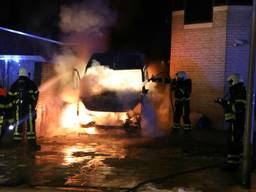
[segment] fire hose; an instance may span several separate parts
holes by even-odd
[[[74,68],[73,69],[73,81],[76,76],[78,78],[76,78],[78,81],[78,83],[81,79],[80,74],[78,70]],[[79,100],[78,98],[77,105],[77,116],[79,116]],[[74,88],[78,88],[76,87],[74,86]]]
[[[212,168],[217,167],[221,165],[225,162],[224,160],[211,164],[200,167],[197,167],[192,169],[186,170],[176,173],[171,174],[161,177],[151,179],[143,181],[144,182],[139,183],[135,186],[127,190],[126,192],[134,192],[138,189],[144,185],[148,183],[159,183],[164,181],[165,180],[173,178],[179,176],[187,174],[196,172],[201,171]]]

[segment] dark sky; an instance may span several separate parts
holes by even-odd
[[[111,6],[118,12],[118,18],[117,23],[112,30],[111,40],[112,38],[111,48],[117,50],[119,49],[124,50],[132,50],[144,52],[152,57],[161,57],[168,58],[169,56],[170,33],[171,17],[171,0],[151,0],[153,1],[145,0],[109,0]],[[82,0],[25,0],[21,1],[13,0],[9,0],[1,2],[0,13],[0,26],[22,31],[31,33],[58,40],[60,34],[60,30],[58,26],[60,8],[63,4],[67,5],[84,1]]]

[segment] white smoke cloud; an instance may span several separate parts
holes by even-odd
[[[74,88],[74,86],[70,84],[74,83],[74,69],[78,71],[79,75],[78,76],[83,76],[88,59],[92,53],[96,52],[100,52],[106,50],[107,46],[107,40],[110,28],[115,24],[116,18],[116,12],[110,8],[106,1],[102,0],[90,0],[88,1],[84,1],[80,3],[73,4],[69,6],[65,5],[61,7],[60,16],[60,21],[59,25],[62,32],[62,38],[66,46],[62,49],[61,53],[57,55],[54,59],[55,66],[55,70],[57,74],[65,77],[61,79],[61,86],[68,87],[66,86],[71,86]],[[66,88],[61,88],[62,90]]]
[[[43,86],[50,98],[42,98],[39,103],[40,103],[43,112],[44,120],[39,122],[57,122],[59,117],[55,114],[60,114],[63,106],[63,101],[68,102],[77,101],[79,94],[78,89],[75,89],[74,83],[77,83],[78,77],[77,73],[74,74],[74,69],[78,71],[80,76],[83,76],[88,59],[93,52],[98,52],[105,51],[108,46],[108,36],[112,26],[115,24],[116,18],[116,12],[108,6],[107,1],[103,0],[88,0],[81,3],[75,3],[69,6],[66,5],[61,7],[60,12],[60,21],[59,26],[61,30],[62,34],[61,40],[65,43],[60,52],[53,59],[55,68],[54,83],[50,83],[46,82],[47,86]],[[53,126],[49,125],[39,126],[42,127],[46,127],[50,134],[52,128],[56,128],[58,126],[54,124]],[[55,99],[54,103],[49,103],[48,100],[51,100]],[[52,82],[54,81],[50,80],[48,81]],[[51,119],[55,117],[55,120]],[[61,104],[56,105],[57,103]]]
[[[116,12],[111,9],[106,3],[106,1],[98,0],[89,0],[91,1],[86,1],[79,4],[75,4],[69,7],[68,6],[64,6],[62,7],[60,16],[61,18],[60,26],[63,32],[66,33],[78,33],[82,32],[82,33],[86,32],[87,34],[91,33],[95,33],[100,36],[106,29],[108,29],[114,25],[116,20]]]

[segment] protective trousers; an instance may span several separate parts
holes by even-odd
[[[16,122],[14,131],[14,135],[13,139],[16,141],[28,141],[33,144],[33,142],[34,144],[36,139],[35,126],[35,115],[36,117],[35,111],[31,104],[26,105],[28,106],[16,105],[15,123]]]
[[[3,134],[4,130],[4,114],[2,113],[0,113],[0,138]]]
[[[227,164],[234,166],[238,166],[240,162],[241,156],[242,158],[243,146],[242,141],[244,129],[244,115],[240,114],[242,115],[236,115],[236,116],[235,120],[229,121],[228,134],[228,147],[227,152],[228,150],[227,157]]]
[[[190,109],[190,101],[188,100],[177,100],[176,98],[175,103],[174,114],[173,118],[174,120],[174,129],[179,129],[180,127],[180,120],[182,115],[183,117],[184,127],[184,131],[190,131],[192,129],[191,124],[190,117],[189,119]]]

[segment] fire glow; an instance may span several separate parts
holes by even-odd
[[[137,97],[139,97],[140,92],[142,88],[142,72],[140,69],[124,70],[113,70],[101,65],[96,65],[90,68],[89,68],[85,76],[82,81],[83,81],[82,87],[80,87],[80,91],[82,91],[82,94],[92,95],[99,94],[107,90],[116,91],[117,93],[122,92],[120,93],[138,92]],[[123,124],[127,118],[127,112],[111,112],[95,111],[91,111],[87,110],[82,102],[77,103],[71,103],[66,106],[63,110],[61,120],[61,124],[63,128],[69,129],[76,132],[80,132],[90,134],[97,134],[96,130],[93,124],[94,123],[101,125],[123,125]],[[133,99],[135,98],[125,98],[125,100]]]
[[[85,84],[83,85],[90,90],[86,92],[90,95],[94,95],[101,94],[102,92],[107,90],[112,91],[122,92],[127,91],[137,91],[137,92],[141,91],[142,87],[142,72],[140,69],[118,70],[114,70],[109,68],[105,66],[99,65],[99,64],[95,62],[93,66],[87,70],[86,74],[83,80],[84,80]]]
[[[89,134],[95,134],[97,133],[95,127],[90,127],[82,128],[81,125],[83,124],[87,125],[91,122],[93,121],[87,110],[86,110],[84,106],[80,101],[78,104],[74,103],[69,104],[63,109],[61,119],[61,126],[66,129],[68,129],[72,132],[86,133]]]

